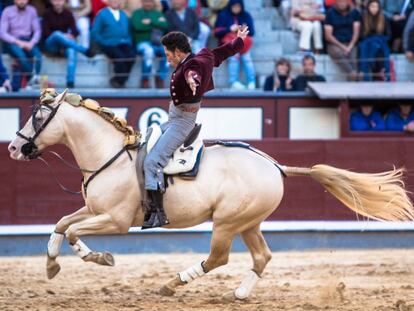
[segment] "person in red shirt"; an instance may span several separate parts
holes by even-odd
[[[174,152],[184,141],[194,127],[198,111],[200,107],[202,96],[207,92],[214,89],[212,74],[214,67],[218,67],[224,60],[240,52],[244,46],[244,41],[249,31],[247,26],[239,26],[237,36],[234,40],[215,49],[211,50],[204,48],[197,54],[192,54],[188,38],[183,32],[170,32],[161,39],[168,62],[177,69],[172,73],[170,88],[171,100],[169,110],[169,121],[161,125],[162,135],[144,160],[145,188],[150,199],[149,210],[144,219],[143,229],[158,227],[169,223],[163,209],[162,195],[165,190],[163,170]]]

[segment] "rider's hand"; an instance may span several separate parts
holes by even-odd
[[[248,26],[246,25],[240,26],[239,24],[238,28],[239,26],[237,33],[237,37],[239,37],[243,39],[244,40],[248,34],[249,33]]]
[[[193,77],[192,74],[189,74],[187,78],[187,83],[188,85],[192,91],[194,97],[196,95],[196,91],[198,86],[198,84]]]

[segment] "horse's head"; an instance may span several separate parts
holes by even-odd
[[[21,130],[16,133],[17,135],[15,139],[9,144],[8,148],[11,158],[17,160],[28,160],[36,158],[40,155],[40,151],[49,146],[57,143],[62,139],[64,132],[64,128],[62,122],[59,122],[59,117],[57,113],[61,104],[64,100],[68,91],[66,90],[59,95],[54,89],[47,89],[42,92],[40,99],[40,103],[33,106],[32,115]]]

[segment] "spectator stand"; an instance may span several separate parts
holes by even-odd
[[[357,109],[357,107],[364,103],[370,103],[385,116],[386,112],[393,108],[398,107],[398,104],[414,104],[414,83],[408,82],[391,83],[387,82],[341,82],[319,83],[309,83],[309,88],[322,100],[337,101],[338,106],[340,134],[340,138],[350,138],[354,137],[361,138],[373,138],[377,137],[382,139],[387,138],[397,138],[412,137],[412,134],[408,134],[404,132],[386,131],[351,131],[349,128],[349,121],[351,113]]]
[[[296,76],[300,71],[303,54],[298,53],[298,34],[288,29],[284,19],[278,10],[272,6],[272,0],[259,0],[257,1],[245,1],[246,10],[250,12],[255,22],[256,34],[254,38],[255,43],[252,49],[252,53],[257,76],[257,88],[262,88],[265,77],[272,73],[274,61],[282,56],[287,58],[293,63],[293,75]],[[89,59],[79,54],[78,58],[76,82],[77,88],[110,88],[108,79],[112,74],[112,67],[108,58],[101,54]],[[66,82],[66,58],[52,57],[44,55],[41,74],[48,76],[48,80],[52,82],[58,87],[64,87]],[[316,55],[316,72],[326,77],[328,82],[339,81],[346,81],[346,77],[328,55]],[[407,81],[414,81],[414,63],[408,62],[403,54],[393,54],[391,58],[393,62],[396,74],[396,81],[402,82]],[[126,88],[138,88],[141,77],[141,57],[138,56],[129,78],[126,84]],[[223,89],[228,87],[228,75],[226,65],[215,69],[214,76],[216,88]],[[12,62],[8,55],[3,55],[4,62],[7,68],[11,69]],[[210,40],[210,47],[215,47],[217,43],[215,40]],[[152,68],[157,68],[157,62]],[[155,86],[152,80],[150,85]]]

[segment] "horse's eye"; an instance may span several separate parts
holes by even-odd
[[[35,121],[38,123],[42,121],[42,117],[35,117]]]

